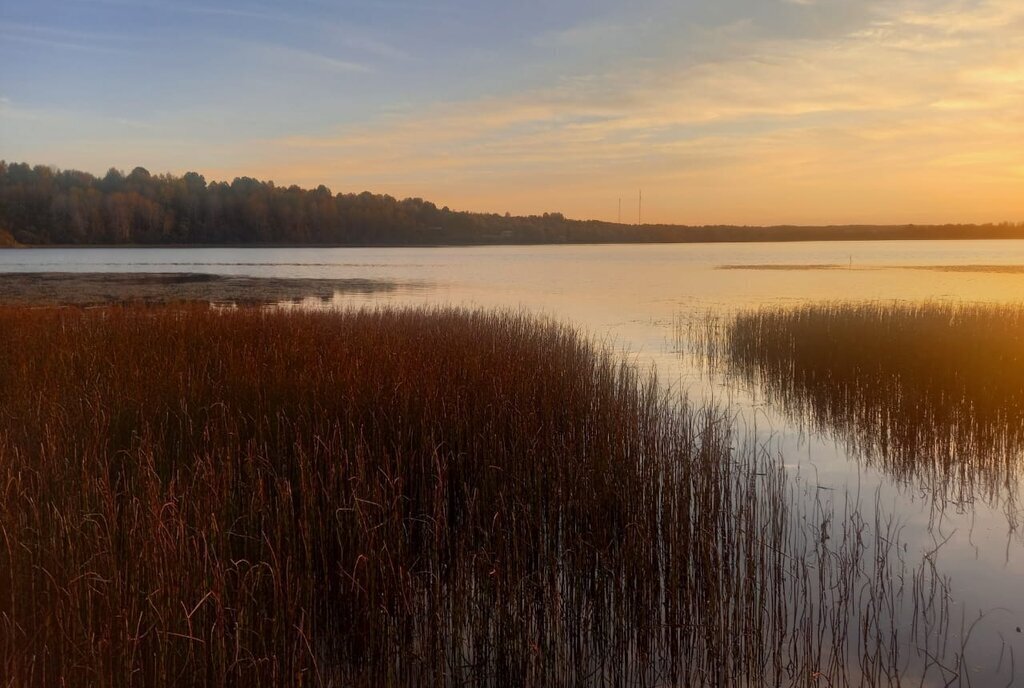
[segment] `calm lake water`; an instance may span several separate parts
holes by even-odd
[[[793,479],[807,494],[842,505],[846,499],[858,500],[873,514],[876,505],[899,524],[907,562],[911,569],[927,555],[950,581],[951,644],[966,643],[975,685],[1024,684],[1024,537],[998,498],[948,505],[938,511],[926,485],[895,483],[885,471],[868,467],[831,436],[815,434],[765,401],[757,389],[748,389],[723,375],[710,374],[677,336],[681,325],[710,311],[727,312],[752,306],[832,301],[860,301],[1024,303],[1024,266],[1024,241],[928,242],[496,247],[392,249],[26,249],[0,251],[0,272],[184,272],[303,278],[355,278],[391,282],[395,289],[378,293],[337,295],[332,301],[310,300],[302,305],[319,308],[376,305],[454,305],[524,309],[568,321],[631,356],[639,365],[655,365],[662,380],[686,392],[694,402],[727,401],[738,410],[737,422],[782,456]],[[1017,669],[1011,674],[1010,653],[1016,657]],[[751,269],[726,269],[722,266],[755,266]]]

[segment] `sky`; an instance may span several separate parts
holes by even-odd
[[[249,176],[308,187],[324,183],[336,192],[372,192],[428,199],[453,208],[519,214],[547,212],[616,221],[637,221],[639,191],[643,189],[643,222],[695,224],[812,224],[1024,221],[1024,0],[288,0],[0,0],[0,158],[103,173],[111,166],[129,170],[140,164],[154,173],[197,171],[213,181]]]

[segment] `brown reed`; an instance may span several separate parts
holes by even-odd
[[[968,504],[978,498],[1003,505],[1014,526],[1019,518],[1019,488],[1024,452],[1024,310],[1019,306],[957,305],[938,303],[828,303],[740,312],[723,324],[718,354],[730,371],[764,391],[769,399],[816,429],[836,436],[872,465],[880,465],[898,480],[926,487],[939,504]],[[715,324],[709,323],[705,332],[714,332]]]
[[[778,463],[739,446],[725,412],[693,409],[665,393],[653,377],[621,363],[565,326],[519,314],[436,310],[378,310],[327,314],[130,306],[86,310],[0,308],[0,675],[7,686],[722,685],[873,685],[906,671],[896,610],[905,604],[887,552],[869,552],[860,514],[798,513]],[[818,539],[818,516],[844,531],[831,543]],[[937,597],[916,632],[932,641]]]

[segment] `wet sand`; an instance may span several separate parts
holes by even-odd
[[[0,305],[65,305],[88,306],[131,302],[158,304],[181,302],[198,302],[257,305],[299,301],[310,298],[329,300],[339,293],[367,293],[391,291],[397,287],[394,282],[359,279],[327,279],[263,278],[192,273],[86,273],[48,272],[44,273],[0,273]]]

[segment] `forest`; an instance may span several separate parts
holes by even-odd
[[[894,226],[766,227],[634,225],[568,219],[558,212],[521,216],[454,211],[419,198],[400,199],[372,193],[334,193],[323,184],[312,190],[244,177],[210,182],[194,171],[183,175],[153,174],[139,166],[127,174],[113,167],[101,178],[86,172],[0,161],[0,247],[18,245],[343,245],[366,246],[573,243],[640,243],[840,240],[1024,238],[1024,223],[973,225],[902,225]]]

